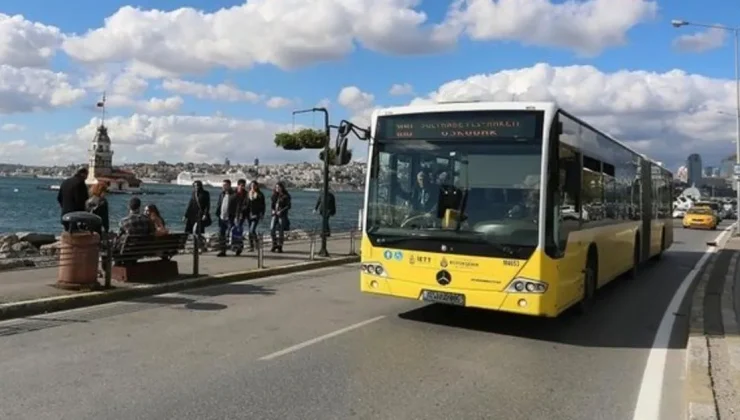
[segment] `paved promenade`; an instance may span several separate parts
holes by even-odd
[[[67,291],[52,286],[56,283],[58,267],[34,268],[0,272],[0,304],[57,296],[71,295],[78,292]],[[209,252],[199,255],[199,274],[208,276],[252,270],[256,270],[258,266],[256,252],[249,253],[245,252],[240,256],[235,256],[231,252],[228,257],[218,258],[215,252]],[[268,246],[264,254],[264,268],[267,269],[304,263],[310,260],[310,243],[306,240],[286,242],[282,254],[270,253]],[[327,247],[332,257],[348,256],[350,249],[350,240],[347,234],[334,238],[329,238]],[[174,258],[178,263],[180,273],[182,278],[192,277],[193,258],[192,254],[183,254]],[[136,285],[113,281],[112,285],[117,288],[131,287]],[[314,250],[318,253],[319,247],[318,239]],[[355,242],[359,253],[359,240]],[[98,281],[103,282],[102,278]]]
[[[676,242],[659,261],[648,263],[636,279],[619,279],[599,292],[593,312],[585,317],[567,315],[552,321],[477,311],[452,311],[415,301],[361,295],[357,266],[338,267],[178,292],[45,315],[0,322],[0,372],[14,380],[0,381],[0,418],[19,420],[177,419],[190,420],[227,419],[284,420],[380,419],[677,420],[684,418],[685,374],[684,348],[688,337],[688,304],[674,310],[672,302],[718,233],[676,229]],[[676,321],[663,343],[661,326],[666,318]],[[653,411],[656,416],[638,416]]]

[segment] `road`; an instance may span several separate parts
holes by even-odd
[[[588,318],[569,315],[551,321],[475,311],[455,311],[411,301],[360,295],[356,267],[344,267],[191,291],[0,323],[0,419],[121,419],[324,419],[631,419],[655,333],[674,292],[704,252],[705,244],[719,233],[677,230],[673,246],[660,262],[648,264],[637,280],[620,279],[598,294],[598,304]],[[662,414],[665,419],[681,419],[682,351],[673,349],[668,353]],[[686,343],[685,308],[680,312],[670,348],[681,349]]]

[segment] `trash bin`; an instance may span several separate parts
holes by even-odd
[[[59,265],[57,283],[58,287],[68,289],[96,288],[99,284],[97,280],[100,242],[100,237],[96,231],[100,229],[102,222],[101,218],[91,213],[85,212],[72,212],[63,215],[62,220],[65,225],[65,229],[61,236],[59,252]]]

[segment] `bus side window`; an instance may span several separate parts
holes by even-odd
[[[581,205],[580,201],[581,187],[581,171],[580,154],[573,149],[563,145],[559,145],[559,189],[558,193],[559,211],[559,217],[556,218],[556,231],[558,248],[562,253],[565,249],[569,233],[580,229],[581,221]]]

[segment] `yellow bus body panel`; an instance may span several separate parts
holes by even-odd
[[[385,273],[381,276],[361,271],[361,292],[419,300],[423,290],[457,293],[465,295],[465,306],[534,316],[555,317],[582,299],[583,291],[584,270],[589,247],[595,245],[598,257],[598,286],[601,287],[633,267],[636,235],[641,221],[631,221],[571,232],[562,258],[554,259],[548,256],[539,248],[526,260],[467,256],[379,247],[374,247],[364,234],[362,239],[361,250],[362,263],[381,264]],[[654,220],[650,225],[649,258],[661,254],[661,249],[669,247],[673,240],[673,226],[670,220]],[[533,280],[547,283],[548,287],[544,293],[529,293],[507,292],[506,288],[514,279]],[[443,269],[449,272],[452,278],[450,284],[444,286],[437,283],[436,274]],[[665,227],[665,240],[661,235]]]

